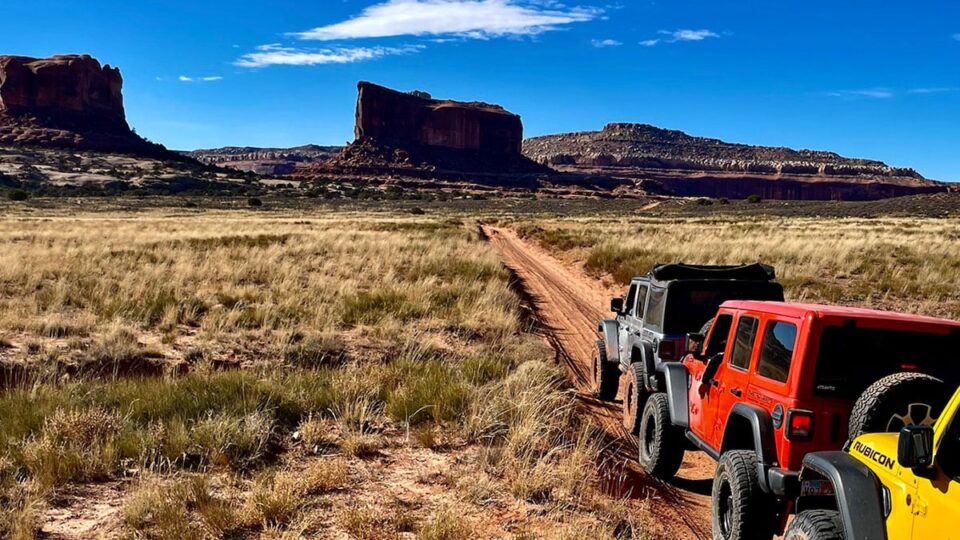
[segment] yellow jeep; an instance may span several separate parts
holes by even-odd
[[[796,501],[796,514],[785,535],[785,540],[853,540],[960,539],[960,388],[933,425],[909,425],[897,433],[872,433],[859,436],[849,444],[846,452],[817,452],[806,455],[800,477],[800,492]],[[925,424],[934,422],[927,416]]]

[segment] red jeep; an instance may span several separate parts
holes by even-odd
[[[662,478],[676,474],[686,448],[701,449],[719,462],[713,484],[713,521],[714,539],[768,538],[783,531],[789,511],[789,494],[797,490],[797,475],[807,452],[841,449],[847,440],[865,431],[896,431],[908,424],[931,424],[960,382],[960,322],[856,308],[750,301],[724,302],[705,335],[689,334],[685,359],[665,365],[665,392],[654,393],[647,398],[640,424],[639,462],[649,473]]]

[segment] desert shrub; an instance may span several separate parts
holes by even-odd
[[[401,533],[411,532],[415,527],[415,521],[412,515],[406,513],[403,509],[389,508],[380,508],[368,505],[354,504],[340,511],[336,520],[339,526],[347,532],[353,538],[357,540],[393,540],[402,538]]]
[[[761,197],[758,195],[754,194],[749,196],[748,196],[746,200],[747,202],[752,204],[759,203],[762,201]]]
[[[115,445],[116,438],[124,424],[116,412],[101,408],[75,410],[59,410],[46,419],[40,434],[26,441],[22,449],[22,461],[29,475],[45,488],[51,488],[75,481],[92,481],[110,478],[119,463],[120,456]]]
[[[270,445],[274,442],[275,432],[275,423],[273,418],[268,412],[258,411],[239,417],[223,414],[212,414],[196,422],[191,432],[192,451],[201,457],[202,463],[208,463],[213,466],[227,466],[240,470],[248,468],[270,453]]]
[[[646,274],[659,260],[659,256],[651,250],[644,248],[625,248],[619,245],[605,243],[590,250],[584,269],[596,275],[610,274],[619,283],[628,283],[634,276]]]
[[[385,412],[392,419],[413,425],[428,421],[445,421],[458,419],[463,415],[469,402],[469,387],[457,371],[446,363],[439,361],[398,361],[390,367],[400,373],[400,385],[390,392],[387,398]]]
[[[7,198],[12,201],[26,201],[29,197],[28,193],[22,189],[15,189],[7,191]]]
[[[379,290],[358,293],[344,299],[340,311],[340,317],[343,323],[348,325],[369,324],[376,324],[389,317],[402,321],[417,317],[423,313],[423,309],[409,301],[405,295],[395,291],[387,290]]]
[[[467,540],[474,537],[473,532],[471,528],[460,514],[451,509],[447,509],[437,514],[422,527],[417,536],[417,540]]]
[[[229,502],[213,495],[208,478],[204,476],[195,476],[191,478],[169,482],[149,475],[140,481],[139,487],[127,498],[123,508],[124,525],[138,538],[162,539],[171,538],[194,539],[199,540],[210,537],[220,537],[237,526],[238,520],[236,511]]]
[[[699,198],[695,201],[698,206],[710,206],[714,203],[711,199],[706,198]]]
[[[97,321],[89,314],[74,314],[72,317],[62,313],[54,313],[46,316],[37,322],[34,329],[36,333],[45,337],[54,338],[62,338],[76,336],[87,336]]]
[[[336,334],[326,333],[321,333],[304,336],[299,336],[287,344],[284,351],[284,357],[287,362],[295,366],[309,369],[313,369],[325,366],[341,366],[346,359],[346,344],[342,337]]]
[[[254,197],[247,199],[247,202],[248,206],[256,208],[264,206],[263,205],[263,203],[261,199]]]
[[[719,199],[718,202],[721,205],[729,205],[730,203],[729,199],[724,197]]]
[[[276,473],[264,473],[257,479],[244,507],[245,521],[260,524],[265,527],[282,527],[291,522],[299,512],[303,500],[307,496],[342,488],[348,480],[346,463],[340,459],[322,459],[311,461],[303,471],[287,471]]]

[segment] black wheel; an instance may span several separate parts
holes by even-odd
[[[772,517],[772,507],[760,485],[758,475],[759,461],[754,451],[735,450],[725,453],[718,463],[712,489],[712,527],[714,540],[747,540],[768,539],[773,537]]]
[[[844,532],[842,520],[839,512],[830,510],[810,510],[799,513],[793,520],[785,533],[784,540],[844,540]]]
[[[882,378],[866,389],[854,405],[849,422],[849,440],[853,440],[864,433],[899,432],[905,425],[933,425],[950,398],[951,392],[945,383],[934,377],[920,373],[899,373]]]
[[[593,374],[592,389],[594,394],[599,400],[610,401],[615,399],[619,386],[620,373],[619,366],[608,362],[606,353],[605,344],[602,340],[598,340],[596,346],[597,350],[593,359]]]
[[[654,393],[648,397],[642,413],[639,430],[639,463],[648,474],[658,478],[665,479],[672,478],[680,468],[683,458],[685,449],[684,438],[679,430],[670,423],[668,396],[664,393]]]
[[[645,377],[643,367],[641,363],[633,363],[626,374],[627,382],[622,402],[623,422],[624,427],[629,433],[635,435],[639,432],[640,422],[640,417],[648,395],[644,383]]]

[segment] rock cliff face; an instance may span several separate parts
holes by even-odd
[[[204,149],[185,152],[185,154],[205,164],[243,171],[269,175],[280,175],[291,174],[302,168],[322,162],[335,156],[341,151],[343,147],[333,146],[304,145],[299,147],[283,148],[227,147],[212,149]]]
[[[355,141],[329,164],[334,167],[395,168],[409,168],[506,173],[540,171],[544,169],[522,155],[523,129],[521,118],[497,105],[474,102],[469,103],[434,99],[424,92],[403,93],[367,82],[359,82],[356,112]]]
[[[119,69],[103,66],[95,59],[87,55],[62,55],[44,59],[16,56],[0,56],[0,144],[70,148],[110,152],[135,153],[159,156],[168,153],[163,147],[148,142],[134,134],[126,122],[122,94],[122,79]]]
[[[650,181],[650,185],[658,186],[664,193],[685,196],[743,197],[752,194],[779,199],[833,199],[862,200],[947,190],[943,184],[926,180],[913,169],[892,167],[880,161],[846,158],[831,152],[733,144],[715,139],[690,136],[685,133],[642,124],[609,124],[602,131],[563,134],[532,138],[525,141],[523,147],[524,154],[540,163],[568,171],[590,171]]]

